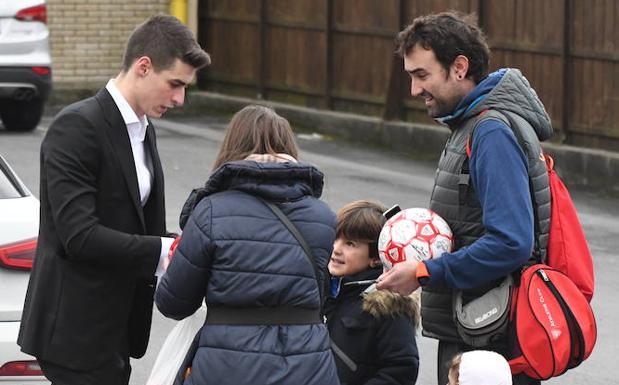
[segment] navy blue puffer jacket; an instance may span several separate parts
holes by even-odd
[[[259,163],[251,161],[240,161],[225,164],[213,173],[203,189],[194,192],[186,204],[181,219],[183,234],[173,260],[157,289],[156,305],[166,317],[181,319],[193,314],[205,299],[208,306],[262,307],[293,306],[311,309],[320,308],[320,297],[312,266],[299,244],[286,228],[256,196],[275,202],[301,232],[314,253],[321,272],[321,284],[327,279],[326,266],[331,254],[335,233],[335,214],[318,198],[322,192],[323,174],[312,166],[299,163]],[[191,374],[185,383],[193,385],[254,384],[326,385],[339,384],[325,324],[301,325],[205,325],[200,332],[199,347],[193,361]]]

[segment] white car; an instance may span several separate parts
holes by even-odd
[[[32,357],[21,352],[16,342],[19,329],[25,295],[29,278],[29,271],[32,267],[36,246],[39,221],[39,200],[34,197],[0,155],[0,385],[7,385],[37,385],[50,384],[43,375],[37,361]]]
[[[38,124],[43,113],[44,105],[51,90],[51,59],[49,41],[49,31],[47,27],[47,8],[44,0],[0,0],[0,117],[5,128],[12,131],[29,131],[34,129]]]

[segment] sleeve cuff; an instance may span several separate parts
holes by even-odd
[[[175,238],[161,237],[161,250],[159,260],[155,274],[157,277],[161,277],[165,271],[164,261],[168,256],[171,247],[175,240]]]
[[[428,277],[427,281],[427,285],[431,285],[433,286],[439,284],[444,284],[444,273],[443,266],[439,260],[442,256],[436,259],[430,259],[422,262],[419,265],[422,265],[426,275]],[[420,269],[418,265],[418,270]]]
[[[416,277],[418,278],[425,277],[429,277],[430,275],[427,269],[425,262],[424,263],[423,261],[418,264],[416,272]]]
[[[424,261],[422,261],[417,265],[416,272],[416,278],[420,285],[421,286],[426,286],[428,283],[430,279],[430,275],[427,269],[427,267]]]

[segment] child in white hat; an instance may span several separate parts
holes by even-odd
[[[509,365],[506,359],[498,353],[489,351],[479,350],[475,350],[457,354],[453,359],[448,375],[449,381],[448,385],[512,385],[512,377]]]

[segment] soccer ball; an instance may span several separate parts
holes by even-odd
[[[443,253],[452,251],[454,242],[452,232],[445,220],[431,210],[423,208],[410,208],[399,212],[387,220],[383,227],[379,236],[378,245],[379,255],[384,267],[388,270],[395,264],[407,260],[415,260],[420,261],[437,257]]]

